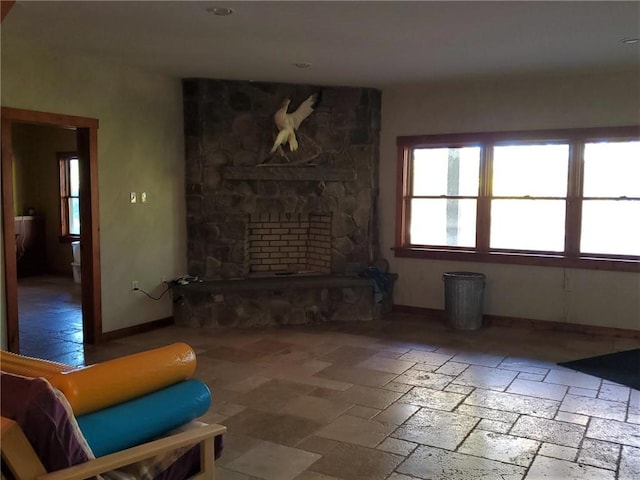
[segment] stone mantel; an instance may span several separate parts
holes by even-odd
[[[223,178],[230,180],[263,180],[286,181],[351,181],[355,180],[355,173],[352,169],[326,167],[320,166],[279,166],[259,165],[261,166],[243,167],[226,167],[223,171]]]

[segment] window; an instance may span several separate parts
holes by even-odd
[[[80,232],[79,184],[79,161],[76,153],[58,153],[60,193],[61,231],[61,238],[70,240],[79,238]]]
[[[584,147],[584,184],[580,250],[587,253],[600,254],[640,255],[640,142],[611,142],[587,143]]]
[[[410,236],[412,243],[424,245],[444,245],[452,247],[471,247],[475,246],[476,228],[476,217],[478,193],[478,174],[480,162],[480,147],[471,147],[415,149],[414,153],[412,183],[412,198],[410,207],[414,221],[410,223]],[[437,224],[439,228],[431,228]]]
[[[562,252],[564,248],[565,215],[567,200],[568,156],[569,144],[528,144],[493,146],[493,173],[491,185],[492,192],[490,198],[491,205],[490,248],[508,250]]]
[[[637,126],[618,128],[491,133],[398,137],[399,167],[395,255],[399,256],[628,270],[637,271],[640,261],[640,131]]]

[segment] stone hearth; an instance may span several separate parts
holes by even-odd
[[[196,281],[184,285],[174,282],[171,286],[174,303],[174,317],[177,324],[192,327],[249,327],[275,324],[282,325],[291,325],[329,321],[359,321],[379,318],[380,314],[390,310],[390,293],[380,301],[376,301],[372,279],[348,275],[283,275],[269,278],[257,277],[244,279]]]

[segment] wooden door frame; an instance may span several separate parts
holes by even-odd
[[[6,16],[14,5],[15,4],[15,0],[2,0],[0,3],[0,22],[3,21]]]
[[[26,110],[7,107],[1,107],[1,153],[2,183],[1,187],[2,205],[2,225],[4,248],[4,263],[6,310],[6,326],[8,349],[19,354],[18,300],[17,295],[17,263],[15,253],[15,238],[13,188],[13,164],[12,127],[13,123],[21,123],[45,125],[56,127],[72,128],[76,130],[80,174],[81,266],[81,289],[84,343],[95,344],[100,342],[102,337],[101,284],[99,229],[97,131],[99,123],[97,119]]]

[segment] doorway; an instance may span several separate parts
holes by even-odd
[[[99,343],[102,334],[99,246],[97,159],[97,135],[98,121],[94,119],[2,107],[2,215],[4,250],[7,342],[10,351],[20,353],[20,326],[18,288],[18,264],[19,246],[17,242],[16,213],[20,213],[16,207],[31,213],[27,205],[16,205],[14,194],[14,131],[25,125],[35,125],[53,127],[74,131],[79,170],[80,236],[80,271],[79,298],[75,298],[81,303],[82,331],[83,342],[90,344]],[[70,252],[72,246],[66,245]]]
[[[13,172],[18,301],[19,347],[21,354],[75,365],[84,363],[81,292],[79,193],[79,184],[76,129],[14,122],[12,130]]]

